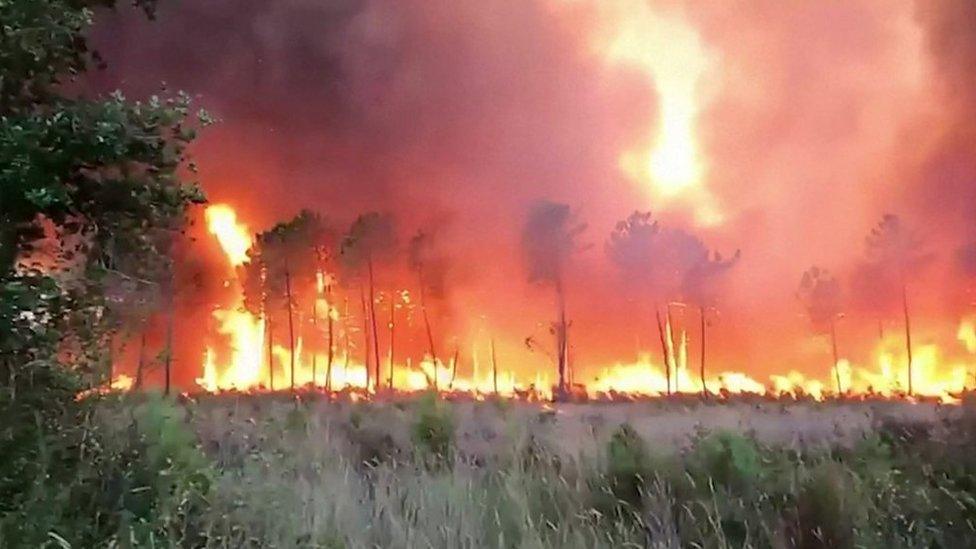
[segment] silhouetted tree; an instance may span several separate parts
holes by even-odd
[[[252,247],[248,252],[249,260],[241,268],[244,272],[242,277],[245,305],[252,313],[264,315],[269,330],[269,361],[273,325],[278,323],[275,319],[276,313],[283,312],[288,329],[290,356],[290,385],[294,391],[296,380],[295,325],[294,310],[309,310],[309,304],[314,304],[316,283],[320,268],[321,250],[329,246],[333,235],[322,217],[308,210],[304,210],[291,220],[277,225],[265,232],[258,234]]]
[[[699,252],[698,259],[685,274],[682,284],[682,294],[686,302],[698,307],[700,315],[700,376],[703,394],[707,394],[706,380],[706,311],[714,309],[717,305],[722,277],[737,263],[741,256],[738,249],[731,258],[725,258],[718,252],[709,253],[702,245],[703,253]]]
[[[827,334],[831,342],[833,361],[833,368],[838,394],[843,392],[842,383],[838,366],[840,360],[838,350],[836,330],[836,320],[843,315],[843,296],[839,281],[825,270],[814,266],[803,273],[797,294],[805,309],[807,315],[815,332],[819,334]]]
[[[552,324],[552,331],[556,338],[558,383],[557,398],[564,398],[567,393],[568,342],[568,325],[566,311],[565,288],[565,270],[572,256],[583,248],[578,241],[579,237],[586,228],[586,224],[579,222],[568,205],[546,201],[539,201],[531,207],[523,230],[521,239],[529,282],[553,286],[557,299],[558,320]]]
[[[676,300],[683,300],[697,306],[701,316],[701,383],[705,391],[705,310],[715,304],[718,277],[738,259],[738,253],[731,260],[725,260],[718,254],[712,255],[700,239],[680,229],[666,229],[653,219],[650,212],[636,212],[617,224],[605,246],[606,255],[618,267],[629,283],[636,286],[642,293],[658,302],[663,301],[667,304]],[[671,370],[674,360],[669,349],[674,349],[674,342],[669,340],[670,330],[666,330],[659,305],[655,304],[655,314],[666,368],[667,390],[670,395],[672,384]]]
[[[368,316],[368,322],[372,338],[375,372],[374,379],[378,390],[380,382],[380,361],[375,304],[376,264],[389,258],[396,249],[396,240],[394,222],[391,215],[372,212],[358,216],[343,239],[341,247],[341,257],[346,266],[362,278],[364,270],[368,288],[368,302],[364,302],[364,315]],[[367,372],[367,386],[369,377],[369,353],[367,352],[366,366]]]
[[[419,291],[419,302],[428,345],[428,351],[435,366],[436,372],[437,357],[433,333],[428,310],[428,300],[431,295],[442,295],[444,288],[444,280],[446,268],[446,263],[436,248],[431,234],[420,230],[411,240],[409,244],[409,260],[411,269],[417,274]],[[435,374],[435,391],[437,382]]]
[[[912,278],[918,274],[930,261],[931,255],[924,251],[922,239],[894,215],[885,213],[882,219],[871,231],[866,240],[865,262],[859,269],[859,290],[866,295],[874,295],[880,301],[890,301],[900,296],[901,306],[905,328],[905,340],[908,365],[908,393],[913,395],[913,366],[911,330],[908,296],[908,286]]]

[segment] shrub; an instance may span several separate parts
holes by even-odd
[[[412,427],[412,438],[416,446],[425,454],[443,459],[449,458],[452,452],[454,437],[454,424],[450,409],[441,402],[434,393],[427,393],[421,397],[418,403],[417,418]]]
[[[865,529],[869,513],[870,502],[863,492],[860,481],[854,473],[839,463],[828,460],[813,467],[807,474],[799,490],[797,505],[798,530],[797,537],[799,546],[805,548],[855,547],[859,531]]]
[[[706,435],[698,440],[688,459],[689,472],[694,476],[696,481],[706,485],[710,479],[725,488],[738,493],[746,492],[759,481],[762,474],[762,466],[758,449],[755,441],[742,435],[730,432],[722,431]]]
[[[607,472],[610,482],[611,491],[617,499],[635,505],[641,501],[641,487],[649,472],[649,458],[645,443],[633,428],[628,423],[622,423],[612,435],[607,447]]]

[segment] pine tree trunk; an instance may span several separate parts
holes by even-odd
[[[566,394],[566,376],[567,358],[566,354],[567,346],[567,334],[565,298],[562,286],[561,281],[557,281],[556,287],[558,312],[559,317],[557,323],[556,331],[557,341],[557,365],[558,383],[556,399],[561,400],[565,398]]]
[[[365,291],[361,284],[360,289],[363,318],[364,352],[365,354],[364,359],[366,388],[365,389],[369,391],[371,370],[370,369],[370,332],[369,328],[370,324],[369,317],[370,317],[365,295]]]
[[[670,346],[670,353],[673,364],[674,393],[680,393],[679,357],[677,354],[678,347],[675,342],[674,326],[671,308],[671,304],[669,302],[666,307],[666,332]]]
[[[111,384],[114,378],[114,358],[115,354],[114,349],[114,343],[113,339],[110,335],[107,342],[108,374],[108,379],[107,383],[110,389],[111,388]],[[97,376],[94,378],[97,379]]]
[[[334,358],[334,321],[332,315],[332,295],[331,286],[327,286],[327,334],[328,342],[326,376],[326,382],[325,386],[327,392],[332,390],[332,370]]]
[[[395,341],[395,311],[394,294],[391,290],[390,295],[389,316],[390,314],[389,327],[389,336],[390,340],[389,347],[389,369],[388,386],[391,391],[393,389],[394,381],[394,363]]]
[[[273,339],[273,328],[271,320],[269,316],[266,321],[267,325],[268,339],[267,349],[268,355],[269,381],[270,385],[270,389],[272,392],[275,390],[274,375]]]
[[[448,389],[452,391],[455,382],[458,370],[459,354],[459,347],[456,346],[454,356],[452,362],[453,366],[451,380],[450,378]]]
[[[380,361],[377,324],[375,306],[375,291],[374,268],[371,254],[368,260],[369,290],[369,299],[370,319],[372,332],[373,350],[373,354],[375,362],[375,375],[374,377],[377,391],[380,386]]]
[[[165,348],[164,371],[164,395],[169,396],[171,391],[172,358],[173,352],[174,306],[172,292],[168,301],[167,320]]]
[[[667,341],[659,307],[655,304],[655,315],[658,329],[665,369],[667,387],[666,394],[670,396],[671,394],[671,366],[670,353],[667,345]]]
[[[839,368],[839,355],[837,343],[837,339],[835,322],[835,318],[831,317],[830,323],[832,351],[836,384],[838,396],[839,395],[843,394],[843,390]]]
[[[907,357],[908,361],[908,392],[909,396],[913,396],[913,366],[912,347],[910,321],[909,309],[907,295],[907,286],[904,282],[902,286],[903,309],[905,328]]]
[[[423,321],[424,321],[429,350],[434,366],[436,372],[437,361],[433,336],[426,304],[426,299],[423,274],[421,269],[419,273],[420,289],[420,302]]]
[[[706,384],[706,333],[706,329],[705,306],[700,306],[700,343],[701,347],[700,362],[700,377],[702,388],[702,396],[707,398],[708,392]]]
[[[311,350],[312,368],[312,386],[313,388],[317,387],[317,355],[313,346]],[[317,322],[317,299],[313,301],[312,313],[311,317],[312,331],[313,336],[316,332]],[[318,338],[311,338],[313,341]]]
[[[292,297],[290,275],[289,269],[286,266],[285,273],[286,296],[287,302],[287,312],[289,335],[290,359],[290,387],[293,393],[295,390],[295,377],[296,371],[295,342],[293,318]]]
[[[140,343],[135,381],[133,387],[136,391],[142,389],[144,375],[145,361],[146,333],[146,323],[143,324],[140,336]]]
[[[494,393],[497,397],[498,393],[498,374],[496,356],[494,339],[492,338],[490,342],[491,359],[492,365],[493,389]]]
[[[345,343],[345,353],[343,365],[343,378],[347,380],[347,386],[348,384],[348,374],[351,357],[351,341],[348,320],[350,318],[348,296],[344,297],[344,307],[345,313],[344,317],[346,320],[343,331]]]

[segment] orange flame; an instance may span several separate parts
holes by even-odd
[[[810,377],[796,371],[771,376],[767,384],[742,372],[726,371],[705,380],[707,391],[713,393],[751,393],[804,396],[820,400],[836,394],[835,378],[839,377],[846,395],[904,396],[908,386],[907,359],[902,340],[894,333],[877,344],[871,366],[858,366],[843,358],[824,379]],[[233,281],[238,290],[230,306],[213,311],[218,333],[226,339],[229,349],[223,358],[212,346],[205,350],[202,376],[196,381],[206,391],[251,390],[271,387],[271,366],[268,360],[274,360],[276,388],[290,387],[290,348],[273,344],[269,355],[265,320],[246,311],[239,285]],[[683,329],[674,334],[668,322],[666,336],[671,361],[666,365],[653,363],[650,353],[641,354],[636,362],[609,364],[582,385],[588,393],[627,393],[637,395],[662,395],[668,392],[668,369],[671,377],[671,390],[684,393],[702,393],[702,380],[688,369],[688,338]],[[416,364],[410,359],[394,365],[393,384],[398,390],[417,391],[436,386],[443,390],[483,394],[493,393],[496,386],[494,373],[479,367],[477,353],[470,359],[475,371],[469,376],[456,376],[453,362],[432,361],[429,356]],[[376,390],[377,380],[369,378],[364,364],[351,360],[350,349],[334,347],[332,368],[327,368],[328,356],[324,350],[307,351],[300,336],[296,342],[296,386],[330,387],[334,389]],[[948,361],[937,344],[918,345],[913,354],[912,383],[916,396],[937,398],[950,403],[966,388],[971,365]],[[233,209],[225,205],[214,205],[205,212],[209,229],[224,250],[230,271],[247,261],[247,251],[252,241],[248,227],[239,222]],[[539,398],[551,397],[551,382],[547,372],[535,372],[530,380],[521,380],[510,370],[497,375],[497,392],[506,396],[534,395]],[[316,278],[316,319],[340,320],[339,309],[327,299],[326,287],[332,283],[329,273],[319,272]],[[959,327],[957,337],[969,355],[976,355],[976,318],[964,320]],[[410,302],[410,293],[404,291],[396,294],[405,306]],[[388,383],[388,379],[378,381],[382,388]],[[120,378],[118,387],[126,382]]]

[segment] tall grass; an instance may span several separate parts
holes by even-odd
[[[303,421],[288,420],[290,403],[267,401],[257,405],[245,398],[236,405],[202,403],[195,424],[220,472],[206,516],[208,545],[224,547],[875,547],[962,547],[973,533],[972,486],[966,484],[975,468],[961,462],[943,471],[931,461],[964,452],[961,442],[970,430],[965,416],[946,423],[890,421],[854,439],[812,444],[764,442],[745,432],[699,432],[685,445],[651,445],[627,422],[594,428],[568,446],[560,415],[523,407],[506,408],[487,403],[456,405],[430,401],[360,404],[310,404],[299,408]]]
[[[384,402],[294,401],[285,397],[223,396],[175,405],[157,401],[105,401],[100,407],[100,429],[115,434],[113,455],[124,455],[105,474],[112,509],[120,513],[103,539],[122,547],[464,547],[965,547],[976,532],[976,458],[972,451],[976,421],[968,406],[920,414],[916,407],[866,406],[855,413],[868,418],[864,430],[847,432],[819,424],[793,425],[793,436],[782,436],[766,419],[808,413],[794,408],[748,411],[712,405],[679,411],[592,406],[564,407],[554,411],[527,405],[489,402],[448,403],[432,397]],[[51,519],[52,545],[82,547],[96,543]],[[735,428],[706,428],[705,414],[753,414],[756,420]],[[680,437],[663,421],[673,413],[698,419]]]

